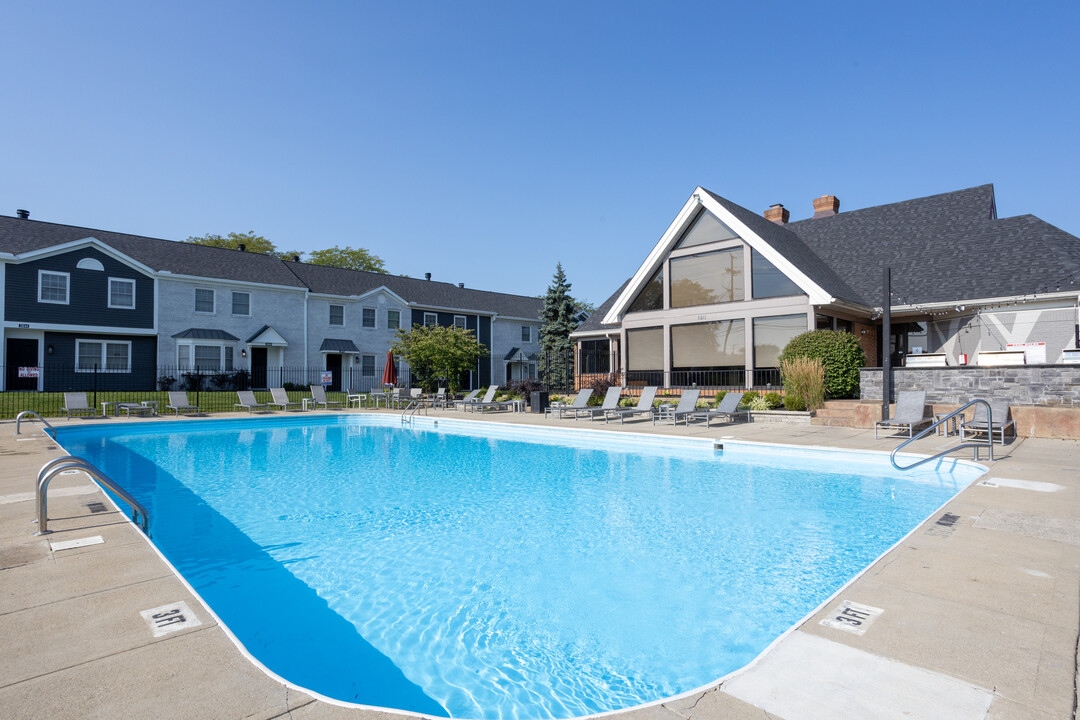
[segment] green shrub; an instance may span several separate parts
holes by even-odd
[[[782,407],[784,404],[782,396],[776,392],[770,392],[764,395],[764,397],[768,404],[768,409],[776,409]]]
[[[754,411],[764,411],[772,409],[768,400],[765,396],[759,396],[752,398],[748,405],[748,409]]]
[[[785,409],[791,411],[806,411],[806,403],[802,398],[792,394],[784,395],[783,404]]]
[[[845,331],[813,330],[796,336],[787,345],[779,357],[781,365],[795,358],[812,358],[820,360],[825,374],[825,390],[827,398],[840,398],[857,397],[859,390],[859,369],[865,365],[866,360],[865,355],[855,335]],[[787,388],[787,382],[784,378],[784,387]]]
[[[638,401],[637,398],[631,397],[626,397],[619,400],[619,407],[632,407],[636,406]]]
[[[747,409],[750,407],[750,403],[756,398],[759,397],[759,392],[751,390],[745,392],[743,397],[738,407],[741,409]]]
[[[717,392],[714,397],[714,406],[719,406],[723,398],[727,395],[729,391],[723,390]]]
[[[816,358],[800,357],[796,357],[781,361],[781,371],[783,379],[785,392],[785,398],[792,398],[790,406],[785,399],[785,406],[789,409],[796,409],[794,405],[801,404],[805,410],[815,410],[823,405],[825,394],[825,374],[822,361]]]

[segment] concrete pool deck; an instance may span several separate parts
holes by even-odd
[[[996,450],[988,474],[962,492],[811,617],[772,646],[753,665],[714,687],[666,702],[618,714],[619,720],[816,720],[820,718],[990,718],[994,720],[1058,720],[1075,716],[1080,596],[1080,441],[1021,439]],[[50,535],[34,536],[33,483],[40,465],[62,453],[37,425],[23,424],[23,435],[13,437],[14,424],[0,422],[0,647],[0,716],[7,718],[109,718],[133,715],[156,718],[270,718],[387,720],[401,715],[336,706],[275,681],[253,664],[136,530],[81,473],[56,477],[49,489]],[[502,422],[858,449],[891,450],[900,439],[874,439],[872,431],[838,427],[759,424],[679,427],[546,419],[528,414],[469,415],[447,411],[430,415]],[[957,442],[933,435],[912,447],[928,455]],[[180,601],[188,607],[169,614]],[[171,623],[178,613],[188,622]]]

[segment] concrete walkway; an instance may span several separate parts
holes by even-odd
[[[959,495],[816,614],[763,654],[756,663],[713,688],[617,715],[628,720],[703,720],[857,718],[990,718],[994,720],[1057,720],[1074,717],[1080,599],[1080,442],[1028,438],[1005,446],[985,477]],[[0,427],[0,716],[7,718],[358,718],[376,720],[388,713],[335,706],[288,687],[265,674],[245,656],[140,533],[120,515],[105,496],[80,473],[56,477],[49,492],[50,535],[34,536],[33,480],[42,463],[63,453],[33,425],[14,438],[12,422]],[[863,449],[890,450],[899,440],[874,440],[872,431],[833,427],[754,424],[677,428],[641,422],[616,424],[545,420],[534,415],[497,413],[486,417],[448,412],[439,415],[504,422]],[[914,450],[928,454],[955,443],[955,438],[932,437],[919,442]]]

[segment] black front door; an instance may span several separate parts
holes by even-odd
[[[6,389],[11,391],[22,390],[37,390],[38,379],[34,377],[19,377],[19,368],[36,368],[38,361],[38,340],[32,339],[8,338],[7,343],[7,352]]]
[[[326,359],[326,370],[332,372],[332,382],[328,389],[335,392],[341,392],[342,358],[341,354],[327,354]]]
[[[253,347],[251,350],[251,387],[256,388],[263,389],[267,387],[267,348],[263,347]]]

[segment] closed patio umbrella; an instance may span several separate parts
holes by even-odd
[[[392,351],[388,351],[383,375],[382,376],[382,383],[387,386],[396,386],[397,382],[397,374]]]

